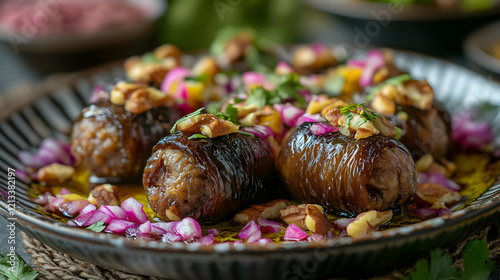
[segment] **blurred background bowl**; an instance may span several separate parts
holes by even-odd
[[[470,64],[474,66],[478,70],[483,72],[494,73],[496,78],[500,78],[500,21],[497,21],[481,28],[469,35],[463,45],[466,58]]]
[[[12,49],[31,67],[40,73],[62,72],[79,70],[102,63],[126,57],[149,50],[153,47],[152,36],[156,21],[166,12],[167,2],[162,0],[124,0],[142,14],[142,19],[136,21],[132,24],[117,24],[92,32],[64,32],[54,35],[37,35],[35,31],[33,36],[26,36],[26,30],[17,31],[6,25],[1,26],[0,33],[0,42]],[[52,2],[62,5],[68,5],[69,1],[53,0]],[[102,4],[106,1],[95,3]]]
[[[491,0],[489,6],[475,6],[473,2],[469,1],[473,6],[460,6],[457,1],[446,1],[453,4],[445,7],[434,4],[396,4],[403,1],[395,1],[379,2],[355,0],[305,0],[309,5],[337,16],[347,25],[353,27],[353,42],[363,46],[358,48],[364,48],[364,42],[368,41],[372,45],[406,49],[436,55],[451,54],[449,53],[460,54],[462,42],[467,34],[480,26],[497,19],[500,14],[500,0]]]

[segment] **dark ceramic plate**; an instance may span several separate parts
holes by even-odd
[[[168,244],[154,241],[134,240],[120,236],[94,233],[88,230],[72,228],[37,213],[33,210],[37,205],[29,201],[27,193],[29,185],[18,179],[16,183],[15,211],[16,225],[27,234],[56,249],[87,261],[107,267],[134,273],[176,279],[307,279],[346,275],[370,275],[413,261],[435,247],[451,247],[500,218],[500,185],[498,181],[471,206],[447,216],[404,227],[374,233],[362,239],[340,238],[318,243],[298,243],[258,245],[242,244],[233,247],[223,244],[204,246],[197,244]],[[124,75],[119,66],[115,65],[90,74],[78,77],[66,84],[60,84],[57,90],[53,90],[8,114],[0,124],[0,186],[3,193],[8,189],[7,168],[22,169],[16,155],[19,151],[29,149],[38,145],[44,137],[55,135],[63,136],[60,132],[68,131],[73,120],[89,98],[93,84]],[[439,100],[445,104],[452,113],[485,101],[500,104],[499,87],[485,80],[479,75],[449,63],[410,53],[396,52],[396,64],[410,71],[417,78],[427,78],[434,87]],[[7,197],[0,196],[0,212],[4,217],[9,218]],[[496,125],[495,132],[499,135],[500,126],[499,115],[491,122]]]

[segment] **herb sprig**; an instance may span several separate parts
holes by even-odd
[[[384,87],[388,85],[391,85],[396,86],[412,79],[410,75],[408,74],[404,74],[389,79],[379,84],[371,89],[369,94],[366,98],[366,101],[369,102],[373,99],[378,92]]]
[[[267,90],[262,87],[253,88],[246,100],[246,105],[255,105],[259,107],[263,107],[266,105],[272,105],[281,103],[285,100],[292,99],[296,101],[299,105],[299,107],[303,107],[307,106],[307,102],[299,91],[306,88],[299,82],[299,76],[295,73],[291,73],[284,76],[283,75],[280,82],[279,82],[274,90],[270,91]]]
[[[9,263],[11,257],[6,253],[0,256],[0,279],[17,280],[35,280],[38,276],[38,272],[34,270],[28,265],[25,262],[19,255],[20,254],[15,253],[14,266]]]
[[[486,262],[490,254],[490,252],[485,241],[481,239],[477,239],[467,243],[463,252],[464,269],[460,270],[453,266],[449,253],[444,253],[438,249],[431,252],[430,262],[426,259],[419,260],[416,264],[416,269],[410,273],[410,278],[406,278],[406,280],[439,280],[443,279],[462,280],[472,279],[479,280],[486,280],[496,265],[492,262]]]
[[[358,127],[364,123],[368,121],[374,122],[376,117],[382,119],[382,116],[365,107],[363,103],[359,103],[361,104],[353,104],[340,108],[340,112],[341,114],[346,116],[346,124],[350,126],[350,122],[353,118],[353,112],[351,111],[356,110],[357,112],[360,108],[362,112],[360,115],[363,119],[363,120],[357,123]]]
[[[97,221],[97,222],[87,227],[87,229],[91,230],[95,232],[101,232],[107,227],[105,226],[103,221]]]

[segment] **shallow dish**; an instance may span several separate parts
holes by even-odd
[[[171,279],[306,279],[350,275],[372,275],[413,261],[433,248],[452,246],[500,218],[500,182],[498,177],[496,182],[478,199],[468,207],[446,216],[407,226],[373,233],[362,239],[340,238],[314,243],[304,242],[260,245],[244,244],[233,246],[222,244],[203,246],[196,244],[168,244],[155,241],[135,240],[120,236],[94,233],[88,230],[73,228],[35,212],[36,205],[28,200],[29,185],[17,179],[14,215],[10,216],[8,199],[2,195],[0,202],[0,213],[7,218],[17,218],[16,225],[27,234],[56,249],[87,261],[107,267],[134,273]],[[94,83],[113,80],[116,76],[124,76],[118,65],[101,70],[67,84],[61,84],[59,89],[47,92],[45,96],[32,100],[29,104],[10,114],[0,123],[0,166],[4,171],[0,176],[0,187],[4,194],[8,187],[7,168],[17,169],[22,167],[16,156],[18,151],[37,146],[44,137],[61,135],[70,128],[72,120],[77,116],[89,97]],[[486,102],[500,104],[499,86],[485,80],[479,75],[449,63],[420,55],[397,51],[395,64],[411,72],[415,78],[426,78],[434,88],[438,99],[453,113]],[[500,116],[496,115],[492,121],[496,135],[500,134]]]
[[[486,70],[494,73],[500,76],[500,58],[496,58],[491,54],[491,50],[494,44],[500,44],[500,22],[498,21],[481,28],[469,35],[465,41],[463,46],[465,54],[468,60]]]

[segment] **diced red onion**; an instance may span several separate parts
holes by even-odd
[[[422,219],[429,219],[442,216],[445,215],[450,214],[453,212],[449,209],[441,209],[421,208],[417,208],[414,213],[416,216]]]
[[[26,172],[22,170],[19,170],[19,169],[15,171],[16,177],[17,178],[24,182],[28,182],[30,181]]]
[[[182,67],[176,67],[169,71],[168,73],[163,80],[160,88],[162,91],[175,97],[181,95],[180,91],[181,91],[185,83],[184,80],[186,77],[190,76],[190,71],[188,68]]]
[[[213,235],[214,236],[219,236],[219,234],[220,234],[218,230],[214,228],[211,229],[210,230],[209,228],[208,233]]]
[[[321,234],[312,234],[306,239],[309,241],[313,241],[317,242],[322,241],[327,239],[327,237],[325,235]]]
[[[151,224],[151,223],[149,220],[139,226],[138,229],[140,234],[143,235],[148,235],[150,234],[152,229]]]
[[[138,228],[137,224],[133,224],[135,225],[131,227],[126,230],[125,233],[126,237],[130,238],[134,238],[139,236],[140,234],[140,232]]]
[[[241,240],[237,240],[233,242],[233,245],[241,244],[244,242]]]
[[[133,227],[137,225],[133,222],[123,220],[113,219],[105,229],[104,231],[110,233],[121,234],[125,233],[128,229]]]
[[[307,239],[309,236],[305,231],[300,228],[300,227],[293,223],[290,223],[287,228],[284,236],[284,240],[289,241],[301,241]]]
[[[445,177],[445,175],[441,173],[436,173],[420,172],[419,175],[419,184],[428,183],[433,183],[438,184],[444,187],[453,191],[460,191],[461,187],[455,182]]]
[[[309,103],[311,101],[312,97],[311,91],[308,89],[302,89],[299,91],[300,93],[304,98],[307,103]]]
[[[238,235],[241,239],[247,240],[248,243],[250,243],[258,241],[261,237],[261,232],[260,228],[255,221],[254,222],[253,220],[246,224],[245,226]]]
[[[81,214],[75,219],[73,221],[77,226],[81,226],[86,222],[93,216],[94,212],[95,211],[91,211],[86,213]]]
[[[66,200],[65,198],[55,197],[49,197],[49,201],[48,204],[45,205],[45,209],[50,210],[48,211],[54,212],[59,210],[59,206],[65,202],[66,202]]]
[[[318,122],[322,122],[327,121],[319,114],[312,114],[306,113],[300,117],[297,121],[295,125],[296,126],[297,126],[305,122],[314,122],[314,123]]]
[[[82,226],[89,226],[95,223],[100,221],[106,224],[110,223],[113,219],[113,218],[105,213],[101,212],[95,211],[89,219],[82,224]]]
[[[256,125],[252,127],[241,127],[240,130],[246,132],[251,133],[258,137],[262,138],[266,138],[275,136],[276,134],[272,130],[270,127],[261,125]]]
[[[320,136],[318,135],[323,135],[327,133],[336,132],[340,130],[336,127],[329,124],[323,123],[315,123],[310,126],[310,131],[315,135]]]
[[[71,194],[71,192],[65,188],[62,188],[57,195],[59,196],[69,194]]]
[[[126,220],[127,216],[127,215],[123,209],[118,206],[107,205],[103,205],[97,210],[103,212],[110,216],[114,219]]]
[[[356,60],[352,59],[348,61],[347,66],[351,67],[360,68],[365,68],[366,66],[366,62],[360,60]]]
[[[263,238],[259,239],[256,243],[258,243],[264,245],[269,243],[273,243],[273,241],[269,238]]]
[[[176,235],[174,229],[177,223],[180,223],[177,221],[174,222],[160,222],[152,223],[151,226],[151,234],[154,235],[159,236],[168,233]]]
[[[121,203],[121,207],[127,215],[128,220],[138,224],[146,223],[145,222],[149,220],[143,209],[143,204],[142,204],[132,197],[130,197]]]
[[[214,236],[211,234],[207,234],[209,235],[203,236],[197,241],[197,242],[203,245],[211,245],[214,241]]]
[[[95,103],[101,101],[108,100],[110,99],[110,95],[109,93],[104,91],[104,88],[100,85],[95,85],[91,96],[89,100],[89,103]]]
[[[82,215],[93,212],[96,210],[96,206],[93,204],[89,204],[83,208],[80,212],[80,215]]]
[[[38,196],[38,198],[34,199],[34,202],[40,205],[44,206],[48,204],[51,199],[56,198],[49,192],[47,192],[43,194]]]
[[[359,81],[361,86],[366,87],[371,85],[372,80],[373,76],[378,69],[382,68],[385,64],[385,60],[383,55],[380,51],[376,50],[370,50],[367,55],[366,60],[366,66],[365,66]]]
[[[53,138],[47,138],[43,140],[38,150],[35,154],[25,151],[20,152],[18,155],[19,160],[27,167],[38,169],[44,166],[49,165],[53,163],[57,163],[70,166],[74,165],[76,161],[75,157],[71,153],[71,148],[69,142],[57,140]]]
[[[162,242],[166,242],[168,243],[181,241],[182,240],[181,237],[175,234],[169,232],[164,234],[163,234],[162,238]]]
[[[289,103],[285,103],[287,104],[274,104],[273,106],[276,111],[282,116],[283,122],[286,126],[291,127],[293,127],[297,121],[305,112],[305,111],[296,107]]]
[[[307,88],[318,86],[318,76],[313,74],[314,75],[306,76],[299,76],[299,83],[306,87]]]
[[[262,232],[267,233],[274,233],[279,232],[282,230],[283,226],[279,223],[272,221],[266,220],[262,218],[258,218],[257,223],[258,221],[259,226],[261,226],[262,230]]]
[[[80,213],[80,211],[88,205],[91,203],[88,200],[84,199],[78,199],[80,200],[75,200],[67,202],[64,203],[59,206],[59,210],[65,215],[68,216],[73,217]]]
[[[73,220],[68,220],[67,223],[68,226],[74,227],[78,227],[78,224]]]
[[[343,219],[338,219],[333,222],[333,227],[338,230],[345,230],[349,224],[355,220],[354,218],[341,218]]]
[[[197,221],[190,217],[186,217],[176,224],[175,224],[174,228],[174,232],[182,238],[182,240],[186,241],[190,241],[201,237],[202,236],[202,232],[200,224]]]
[[[283,61],[280,61],[276,66],[275,72],[281,74],[279,75],[284,75],[292,73],[294,73],[294,71],[290,65]]]
[[[311,45],[311,49],[314,51],[317,56],[321,56],[323,53],[327,51],[327,48],[325,44],[321,43],[315,43]]]
[[[257,85],[263,85],[266,81],[265,75],[261,73],[253,72],[246,72],[242,74],[242,76],[243,82],[245,86],[250,87]]]
[[[477,113],[473,110],[467,110],[454,117],[452,121],[452,140],[460,150],[469,151],[479,151],[486,145],[494,141],[494,134],[491,126],[488,122],[482,121],[476,121]]]

